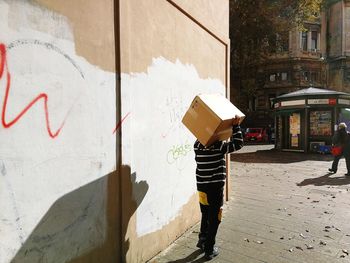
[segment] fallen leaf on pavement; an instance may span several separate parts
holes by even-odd
[[[313,245],[305,244],[308,250],[309,249],[313,249],[315,247],[311,246]]]

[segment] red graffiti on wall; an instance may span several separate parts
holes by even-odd
[[[116,133],[116,132],[121,126],[123,122],[130,114],[130,112],[128,112],[118,123],[113,132],[113,134]]]
[[[26,113],[30,108],[41,101],[43,102],[45,117],[46,128],[49,135],[53,139],[59,135],[65,123],[66,117],[63,121],[57,130],[53,131],[51,128],[48,107],[48,95],[45,93],[41,93],[34,98],[20,111],[18,115],[11,120],[7,120],[6,116],[8,101],[9,96],[11,87],[11,74],[8,67],[7,63],[7,59],[6,46],[0,42],[0,81],[5,79],[5,94],[1,111],[1,123],[4,128],[9,128],[18,122]],[[113,132],[113,135],[120,128],[124,120],[129,116],[130,112],[119,121]]]
[[[6,85],[5,96],[3,101],[1,117],[1,121],[4,128],[9,128],[18,122],[31,107],[36,103],[43,100],[45,116],[46,124],[46,128],[50,137],[54,138],[58,136],[61,130],[64,125],[65,119],[60,126],[56,131],[52,131],[50,124],[50,120],[48,110],[48,97],[46,93],[41,93],[29,102],[29,104],[25,106],[23,110],[21,110],[19,114],[12,120],[8,121],[6,119],[6,113],[8,101],[9,94],[11,86],[11,74],[9,71],[7,64],[6,52],[6,48],[4,44],[0,44],[0,58],[1,56],[0,65],[0,80],[6,78]]]

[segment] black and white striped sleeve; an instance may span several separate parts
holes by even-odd
[[[240,149],[243,147],[243,137],[241,129],[239,125],[235,125],[232,129],[233,129],[233,133],[229,142],[224,142],[222,143],[220,151],[224,154],[229,153],[231,153]]]

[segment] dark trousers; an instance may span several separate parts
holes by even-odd
[[[337,155],[339,156],[334,156],[334,159],[332,164],[332,168],[330,168],[334,171],[337,171],[338,167],[338,164],[340,160],[343,156],[344,155]],[[344,156],[345,158],[347,170],[348,174],[350,171],[350,156],[346,155]]]
[[[206,196],[206,199],[203,203],[203,198],[200,198],[200,208],[202,216],[199,237],[200,240],[204,241],[204,248],[205,252],[209,252],[210,253],[213,249],[218,228],[221,221],[222,208],[223,202],[223,187],[218,188],[209,189],[204,192]]]

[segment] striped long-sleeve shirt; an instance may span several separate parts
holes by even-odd
[[[194,145],[195,159],[197,164],[196,173],[197,187],[198,191],[205,191],[207,188],[207,186],[214,187],[220,187],[224,186],[226,177],[226,167],[225,154],[235,152],[243,147],[243,139],[241,130],[239,126],[235,125],[233,128],[233,133],[229,142],[219,141],[207,148],[203,145],[197,140]]]

